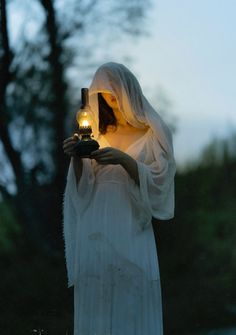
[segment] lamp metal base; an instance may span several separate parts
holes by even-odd
[[[87,139],[89,140],[78,140],[78,141],[75,146],[76,154],[77,156],[82,157],[89,157],[91,153],[99,148],[99,146],[98,142],[92,139]]]

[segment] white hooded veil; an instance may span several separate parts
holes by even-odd
[[[140,128],[152,128],[152,133],[151,150],[154,161],[149,165],[144,164],[143,162],[137,161],[139,177],[139,186],[129,177],[128,187],[133,204],[133,210],[134,214],[137,218],[137,225],[140,227],[141,231],[151,224],[152,217],[159,219],[166,220],[172,218],[174,214],[174,187],[175,163],[174,159],[171,132],[158,114],[149,103],[143,94],[140,86],[136,78],[124,65],[111,62],[103,65],[96,72],[89,90],[89,98],[93,116],[93,125],[92,125],[94,137],[99,140],[99,131],[98,126],[99,122],[98,97],[98,92],[107,92],[113,94],[117,100],[121,111],[124,117],[133,127]],[[67,179],[67,184],[64,201],[64,234],[66,258],[68,274],[68,286],[72,286],[74,282],[74,269],[76,250],[76,231],[80,217],[90,204],[94,190],[95,178],[92,163],[90,159],[83,159],[83,172],[79,183],[77,186],[72,164],[71,163]]]
[[[90,105],[94,114],[94,133],[95,137],[98,137],[98,102],[97,93],[102,92],[112,93],[116,98],[123,116],[133,127],[140,128],[151,127],[156,135],[157,140],[160,144],[170,160],[173,160],[173,155],[172,136],[169,129],[144,96],[138,81],[131,71],[121,64],[110,62],[101,66],[96,72],[89,90],[90,100]]]

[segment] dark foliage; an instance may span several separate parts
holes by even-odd
[[[210,328],[215,328],[235,324],[236,310],[236,292],[234,284],[236,277],[236,255],[234,251],[236,238],[236,209],[235,204],[236,196],[235,192],[236,178],[236,160],[232,158],[217,165],[211,164],[202,164],[176,176],[176,217],[171,223],[162,222],[155,225],[155,229],[159,255],[163,293],[165,326],[167,334],[188,334],[192,331]]]

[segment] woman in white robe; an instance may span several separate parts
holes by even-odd
[[[74,286],[74,335],[163,335],[163,330],[160,279],[154,234],[151,222],[152,217],[163,220],[172,218],[174,214],[174,183],[175,167],[171,134],[168,128],[146,99],[135,76],[123,65],[115,63],[106,63],[97,70],[89,90],[90,103],[93,113],[93,126],[94,134],[100,145],[100,149],[92,153],[90,158],[76,158],[73,148],[77,140],[72,137],[64,141],[64,152],[72,157],[68,173],[64,202],[64,228],[65,251],[68,279],[68,287]],[[113,121],[107,121],[108,125],[101,127],[101,113],[99,109],[101,97],[113,112]]]

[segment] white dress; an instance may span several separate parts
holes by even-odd
[[[83,159],[83,172],[78,187],[76,187],[74,171],[71,163],[68,175],[65,201],[64,206],[64,219],[67,223],[65,229],[67,263],[69,287],[74,285],[74,335],[163,335],[160,280],[155,241],[151,221],[152,215],[158,212],[158,189],[155,184],[155,177],[160,181],[160,172],[154,169],[158,166],[154,152],[161,151],[161,148],[153,150],[153,132],[150,128],[145,135],[129,147],[125,152],[137,160],[140,182],[140,186],[136,185],[133,180],[120,165],[100,165],[89,159]],[[100,147],[110,146],[104,137],[100,137]]]

